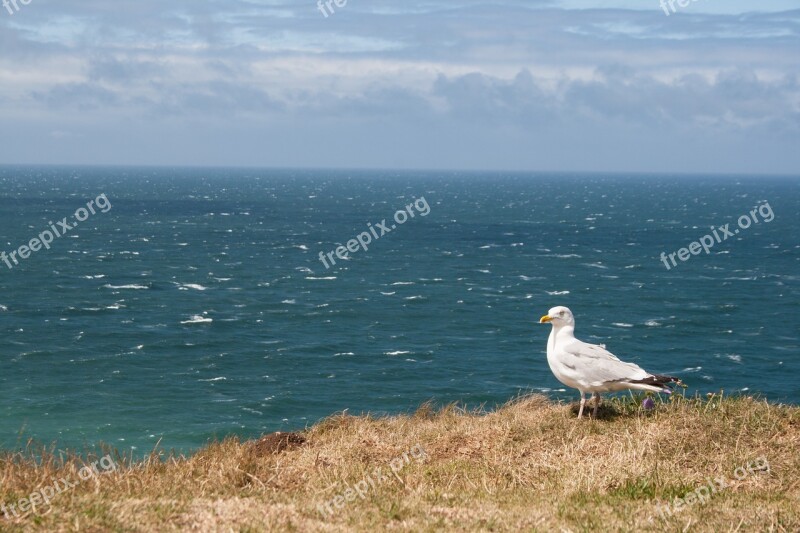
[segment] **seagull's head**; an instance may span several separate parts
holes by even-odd
[[[539,322],[542,323],[552,323],[554,327],[559,328],[563,326],[574,326],[574,317],[569,308],[562,306],[558,306],[550,309],[547,315],[542,316]]]

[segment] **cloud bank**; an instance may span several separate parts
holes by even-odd
[[[503,169],[692,172],[797,173],[800,163],[800,11],[778,1],[754,7],[743,3],[700,0],[667,17],[656,1],[603,3],[603,9],[588,1],[349,1],[325,17],[314,1],[155,1],[33,0],[12,13],[0,9],[0,163],[57,163]]]

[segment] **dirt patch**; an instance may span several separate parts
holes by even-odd
[[[296,448],[306,443],[306,438],[302,435],[298,433],[286,432],[277,432],[262,436],[261,438],[253,443],[252,450],[254,455],[259,457],[277,454],[287,450]]]

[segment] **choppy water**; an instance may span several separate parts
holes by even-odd
[[[610,350],[653,371],[678,375],[690,384],[689,392],[719,390],[760,393],[771,400],[799,403],[800,180],[757,178],[225,170],[111,169],[0,167],[0,250],[10,252],[104,193],[112,208],[94,215],[11,269],[0,261],[0,448],[13,448],[27,437],[79,448],[100,441],[144,454],[156,443],[188,451],[215,437],[301,428],[337,411],[407,412],[427,400],[498,404],[524,391],[542,391],[554,397],[577,398],[551,376],[544,355],[549,327],[535,323],[553,305],[567,305],[576,313],[578,337],[607,344]],[[731,223],[767,201],[775,220],[760,222],[667,272],[659,256],[688,245],[722,224]],[[327,271],[318,252],[329,252],[421,197],[431,211],[414,217]]]

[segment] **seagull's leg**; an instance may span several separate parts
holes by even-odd
[[[594,396],[595,403],[593,413],[593,418],[597,419],[598,413],[598,409],[601,402],[601,397],[599,393],[595,391]]]
[[[586,402],[585,393],[581,392],[580,408],[579,411],[578,415],[578,419],[581,419],[584,410],[585,402]]]

